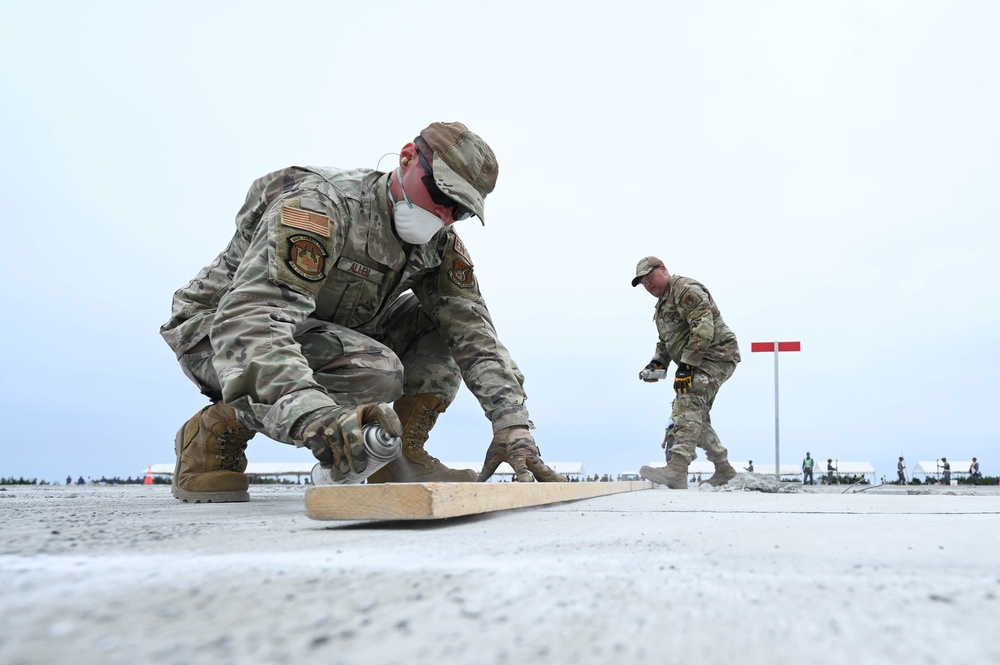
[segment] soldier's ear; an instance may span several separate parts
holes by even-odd
[[[403,146],[403,147],[400,151],[400,167],[406,167],[409,163],[417,161],[417,152],[415,144],[411,142]]]

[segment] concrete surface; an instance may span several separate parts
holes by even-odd
[[[497,663],[908,663],[1000,662],[996,636],[1000,584],[999,499],[995,488],[910,495],[905,488],[882,487],[848,495],[835,488],[789,493],[652,490],[439,522],[355,523],[316,522],[305,517],[302,487],[254,486],[249,504],[186,504],[172,499],[167,486],[61,487],[0,487],[0,664],[39,663],[324,663],[328,664]]]

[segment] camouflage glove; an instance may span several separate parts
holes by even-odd
[[[496,433],[487,451],[483,468],[476,481],[484,482],[490,478],[501,463],[506,461],[514,471],[517,481],[522,482],[532,482],[536,479],[540,482],[567,482],[566,478],[546,465],[540,457],[540,452],[526,426],[507,427]]]
[[[296,439],[296,445],[309,448],[324,468],[330,469],[333,480],[342,480],[349,472],[360,473],[367,467],[368,459],[361,427],[371,422],[378,422],[387,432],[396,437],[401,436],[402,426],[398,417],[389,404],[381,403],[350,407],[335,406],[318,410],[304,417],[304,422],[297,427],[299,433]]]
[[[692,380],[693,368],[689,365],[685,363],[680,363],[675,376],[673,387],[677,395],[685,394],[689,392],[692,386]]]
[[[661,361],[654,359],[639,373],[639,378],[646,382],[655,382],[659,379],[652,378],[648,378],[648,375],[652,372],[660,370],[665,370],[666,366]]]

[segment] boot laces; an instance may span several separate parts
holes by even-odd
[[[429,432],[434,425],[439,414],[432,410],[421,406],[418,414],[411,422],[404,435],[406,442],[407,450],[414,454],[410,458],[417,457],[426,464],[431,465],[441,463],[438,459],[426,452],[424,445],[429,437]]]
[[[249,440],[256,433],[235,420],[232,424],[227,423],[226,429],[217,436],[219,454],[215,456],[221,462],[220,466],[227,470],[235,470],[240,465]]]

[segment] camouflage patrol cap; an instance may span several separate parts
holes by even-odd
[[[642,279],[653,270],[663,265],[663,262],[655,256],[647,256],[639,261],[636,268],[636,274],[631,283],[634,288]]]
[[[432,167],[435,183],[444,194],[469,209],[484,223],[484,198],[494,190],[498,174],[498,163],[492,150],[481,137],[469,130],[464,124],[456,122],[448,123],[435,122],[420,132],[420,136],[434,152]]]

